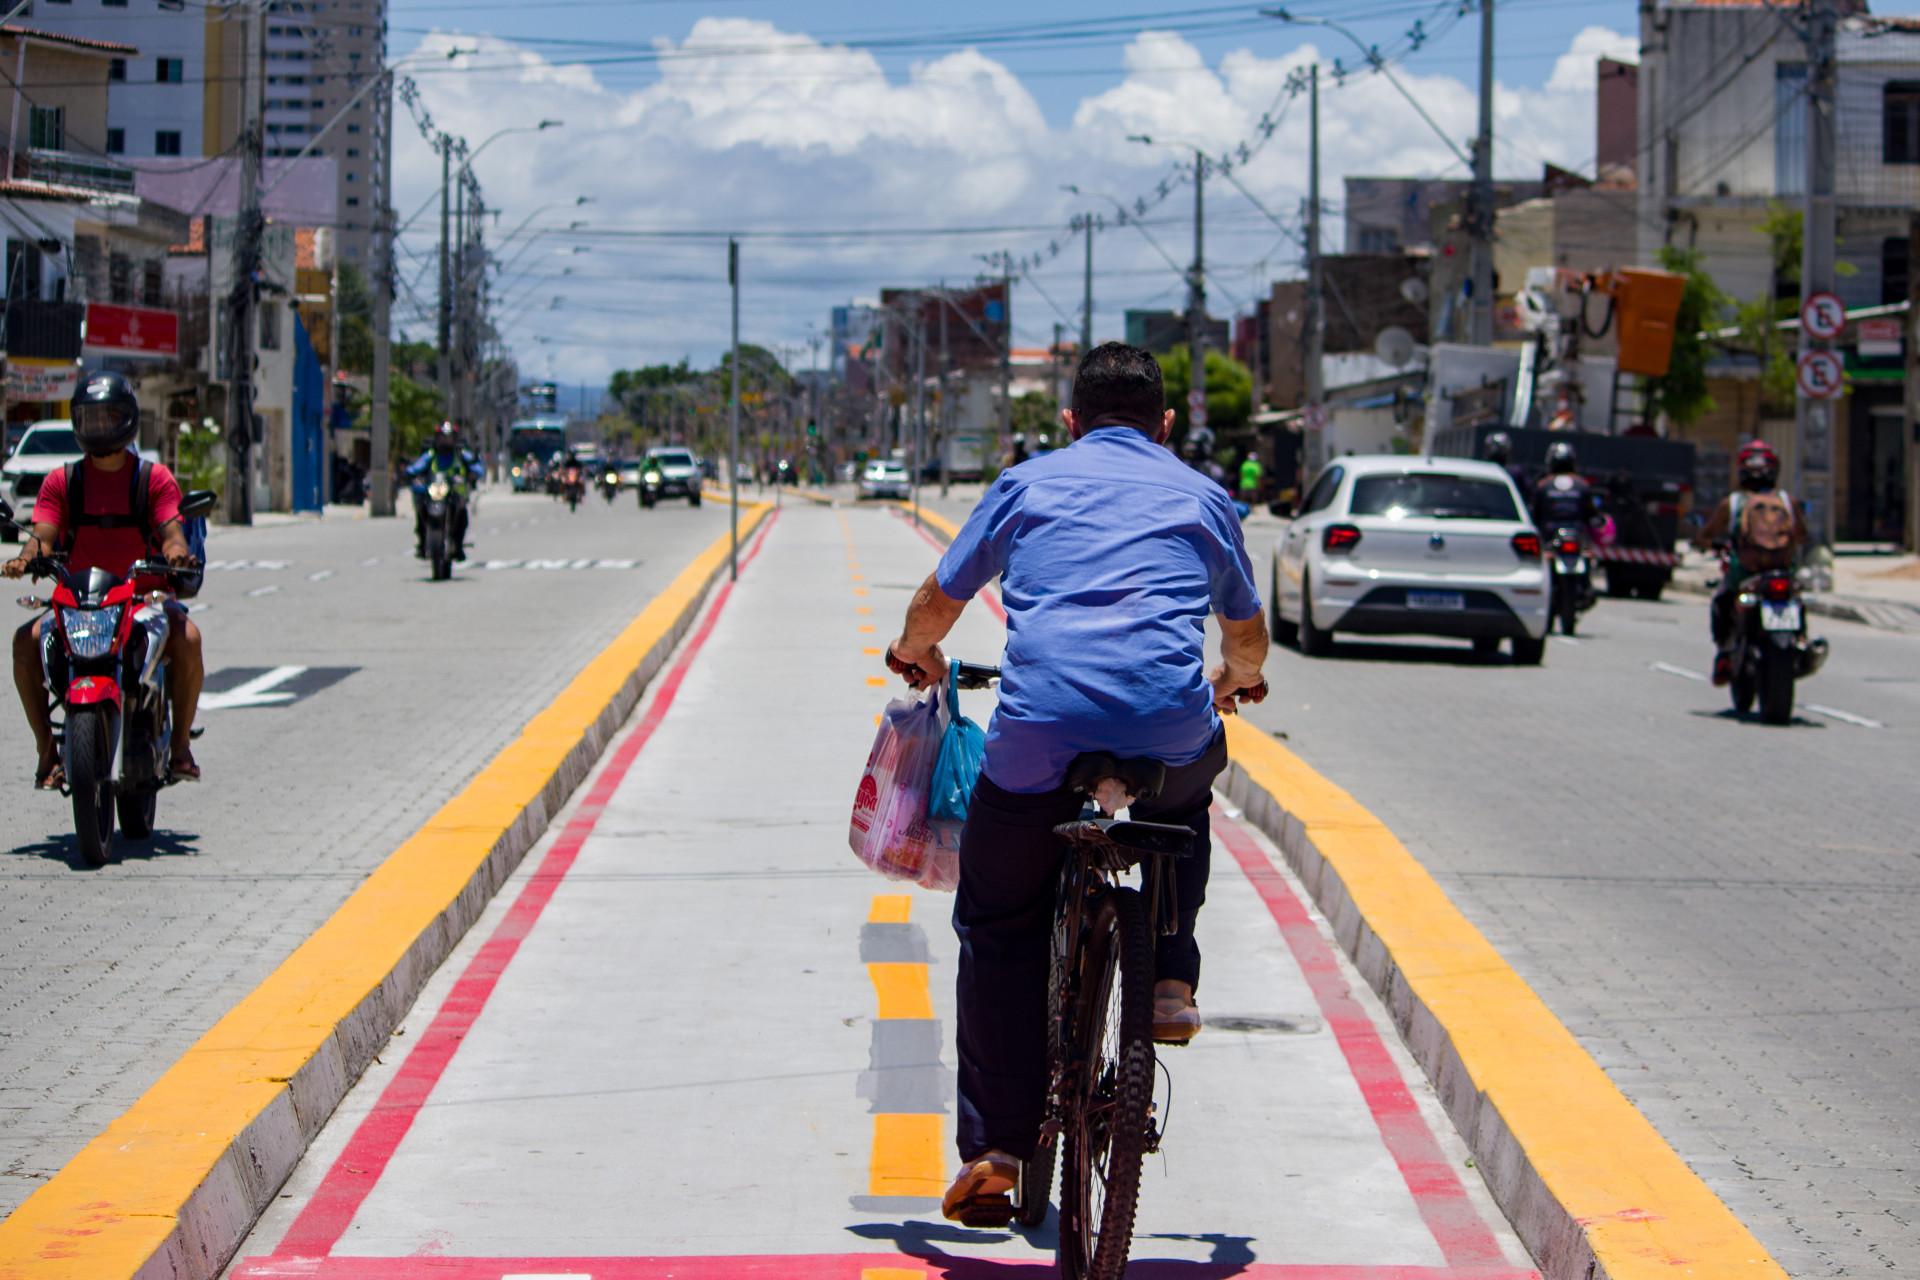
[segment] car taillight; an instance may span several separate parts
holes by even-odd
[[[1323,534],[1323,552],[1330,554],[1342,554],[1350,552],[1360,543],[1362,535],[1360,529],[1351,525],[1328,525]]]
[[[1542,545],[1539,535],[1532,531],[1522,531],[1515,534],[1511,540],[1512,549],[1520,559],[1527,561],[1539,561],[1542,553]]]
[[[1791,599],[1793,592],[1793,580],[1785,576],[1775,576],[1765,579],[1762,588],[1762,595],[1765,600],[1772,602],[1783,602]]]
[[[1564,555],[1577,555],[1581,548],[1578,540],[1569,538],[1557,541],[1555,545],[1556,553]]]

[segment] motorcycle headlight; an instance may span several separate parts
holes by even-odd
[[[429,498],[436,501],[443,501],[448,497],[451,490],[448,481],[443,478],[437,478],[430,483],[427,490]]]
[[[96,659],[106,656],[110,651],[121,620],[124,605],[115,605],[105,608],[88,610],[65,608],[60,609],[62,627],[72,656],[81,659]]]
[[[644,474],[643,479],[645,483],[652,484],[656,484],[660,482],[661,478],[661,472],[650,470]]]

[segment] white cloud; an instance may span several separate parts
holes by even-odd
[[[1596,61],[1602,57],[1637,64],[1639,56],[1638,37],[1621,33],[1599,26],[1590,26],[1581,30],[1575,37],[1568,52],[1559,57],[1546,85],[1547,90],[1565,92],[1592,91],[1596,84]]]
[[[1124,80],[1084,99],[1065,127],[1050,127],[1033,97],[1008,68],[973,49],[950,54],[891,79],[868,52],[835,46],[752,19],[701,19],[682,44],[657,43],[658,79],[630,93],[608,87],[588,66],[557,66],[525,48],[490,38],[428,36],[421,50],[474,49],[454,62],[464,73],[425,72],[420,87],[438,125],[477,142],[504,128],[557,117],[566,128],[501,138],[474,165],[489,198],[503,208],[496,239],[541,205],[590,195],[587,209],[546,211],[535,226],[583,216],[593,224],[584,239],[556,235],[525,249],[507,296],[535,317],[511,331],[525,367],[573,382],[600,380],[612,368],[688,355],[704,362],[726,342],[724,250],[712,241],[619,240],[606,233],[626,229],[690,231],[984,225],[1061,227],[985,238],[748,239],[742,328],[756,342],[801,342],[832,305],[886,286],[971,279],[989,249],[1031,253],[1063,235],[1066,219],[1088,203],[1059,190],[1066,182],[1131,198],[1151,192],[1179,155],[1127,141],[1131,134],[1202,143],[1217,154],[1255,137],[1258,119],[1280,99],[1289,76],[1320,54],[1308,45],[1271,59],[1239,49],[1212,65],[1174,33],[1144,31],[1126,49]],[[1378,74],[1334,80],[1322,72],[1323,195],[1337,205],[1343,175],[1462,174],[1455,155],[1398,91]],[[1581,31],[1542,89],[1501,89],[1496,99],[1499,170],[1535,174],[1542,159],[1572,168],[1592,160],[1594,57],[1631,51],[1632,41],[1599,26]],[[1290,276],[1297,253],[1227,182],[1208,185],[1208,259],[1218,267],[1212,308],[1222,315],[1250,297],[1259,280]],[[1139,233],[1111,229],[1098,241],[1097,335],[1117,334],[1121,307],[1175,304],[1181,281]],[[1306,194],[1307,111],[1304,99],[1292,103],[1279,130],[1235,176],[1273,213],[1292,219]],[[1402,84],[1463,150],[1478,120],[1474,90],[1453,76],[1420,74],[1417,63],[1397,68]],[[396,153],[397,204],[405,215],[438,186],[439,162],[403,117]],[[1043,343],[1060,315],[1029,286],[1016,293],[1017,340]],[[1153,234],[1178,262],[1188,258],[1190,196],[1177,192],[1155,215],[1170,220]],[[1038,276],[1047,294],[1070,314],[1078,301],[1078,248]],[[429,215],[416,225],[402,269],[425,270],[417,292],[431,302]],[[1339,246],[1337,214],[1329,219],[1328,247]]]

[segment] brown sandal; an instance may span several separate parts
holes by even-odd
[[[1010,1194],[1020,1181],[1022,1168],[1016,1159],[998,1151],[990,1151],[964,1166],[943,1197],[942,1212],[944,1217],[971,1227],[1003,1228],[1011,1221],[1014,1211]]]
[[[173,759],[169,765],[169,782],[185,781],[198,782],[201,778],[201,770],[189,752],[186,756]]]
[[[57,761],[44,771],[37,774],[34,785],[36,790],[61,792],[65,790],[66,782],[63,766]]]

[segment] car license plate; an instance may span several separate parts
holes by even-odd
[[[1787,602],[1762,602],[1762,611],[1761,616],[1763,628],[1768,631],[1798,631],[1802,625],[1801,604],[1795,600]]]
[[[1406,601],[1409,608],[1437,610],[1463,610],[1465,604],[1463,592],[1452,592],[1409,590],[1406,594]]]

